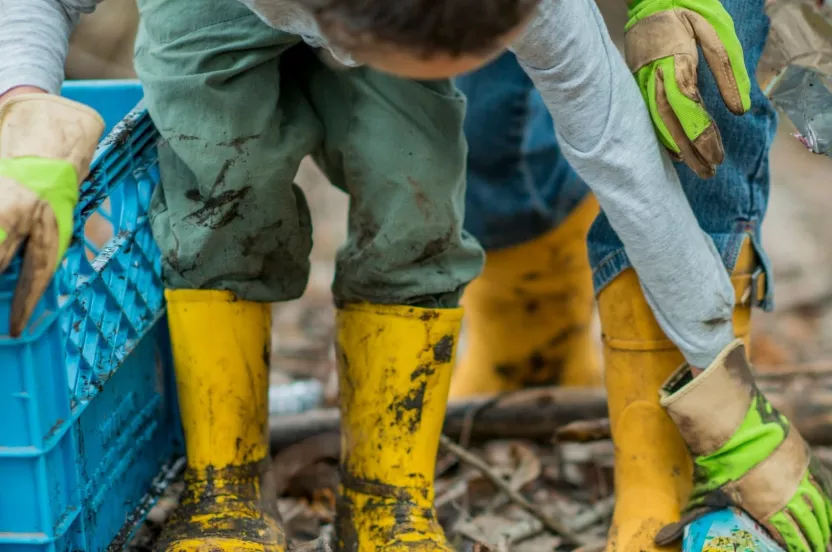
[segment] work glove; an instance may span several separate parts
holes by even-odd
[[[625,38],[626,60],[637,81],[646,102],[659,138],[674,159],[684,161],[700,178],[711,178],[724,157],[724,150],[719,130],[703,104],[698,88],[697,73],[699,58],[697,44],[701,47],[726,106],[733,114],[742,115],[750,108],[750,79],[744,61],[742,47],[735,31],[733,21],[719,0],[630,0]]]
[[[24,249],[22,267],[12,301],[10,333],[14,338],[20,335],[67,249],[73,232],[73,213],[78,200],[79,185],[88,174],[91,160],[104,126],[103,120],[94,110],[72,101],[48,94],[28,94],[14,97],[0,105],[0,273],[4,272],[22,245]]]
[[[776,410],[756,387],[742,342],[738,340],[729,346],[705,372],[694,378],[686,365],[680,368],[661,389],[661,401],[687,444],[694,460],[694,486],[690,500],[681,520],[662,529],[656,537],[656,545],[665,546],[681,538],[686,525],[710,512],[732,506],[741,508],[763,526],[789,552],[825,552],[830,541],[830,525],[832,521],[832,473],[813,456],[808,445],[794,426]]]

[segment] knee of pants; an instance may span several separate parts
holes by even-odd
[[[302,193],[291,182],[303,157],[320,141],[320,123],[300,91],[295,78],[280,79],[282,54],[301,39],[269,27],[243,5],[225,0],[203,0],[198,10],[165,0],[139,0],[143,23],[137,39],[136,68],[145,87],[145,103],[163,139],[159,147],[160,179],[150,210],[153,232],[163,254],[163,274],[167,287],[230,290],[243,299],[270,302],[296,298],[303,292],[308,277],[311,230],[309,211]]]
[[[307,283],[310,268],[308,257],[311,250],[311,221],[307,204],[301,190],[290,181],[273,174],[254,182],[243,171],[228,168],[222,189],[202,186],[183,162],[167,145],[160,149],[161,182],[152,200],[150,213],[154,237],[161,250],[165,285],[174,289],[215,289],[233,291],[240,299],[264,302],[286,301],[300,297]]]
[[[410,155],[393,157],[381,151],[357,153],[347,169],[350,174],[362,174],[361,182],[350,187],[351,199],[348,239],[338,254],[333,292],[337,300],[343,302],[364,301],[385,304],[402,304],[437,308],[456,307],[464,286],[479,274],[483,261],[482,249],[473,237],[463,230],[465,146],[459,127],[460,136],[431,137],[430,133],[403,146]]]
[[[437,211],[436,216],[430,222],[399,209],[379,226],[353,218],[350,222],[350,238],[339,252],[333,291],[338,302],[368,302],[380,304],[401,304],[432,308],[452,308],[458,306],[463,288],[480,273],[484,262],[484,255],[477,241],[461,228],[462,220],[449,209]]]

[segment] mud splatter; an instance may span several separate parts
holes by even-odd
[[[414,381],[420,377],[425,376],[430,376],[436,373],[436,369],[432,367],[428,364],[423,364],[425,365],[420,365],[417,369],[412,372],[410,377],[411,381]]]
[[[215,230],[226,226],[235,220],[240,217],[240,202],[244,200],[250,193],[252,189],[250,185],[237,190],[230,190],[209,198],[204,201],[202,207],[190,214],[186,218],[189,222]]]
[[[421,253],[414,261],[414,263],[422,263],[436,257],[449,249],[452,237],[451,229],[447,234],[426,243]]]
[[[444,335],[433,347],[434,360],[438,363],[444,364],[451,362],[453,355],[455,341],[453,335]]]
[[[255,140],[260,138],[261,134],[257,134],[253,135],[240,137],[224,142],[219,143],[218,145],[226,147],[233,147],[239,154],[243,154],[243,146],[250,141]]]
[[[236,539],[258,544],[270,549],[276,545],[285,546],[285,536],[276,521],[262,506],[263,500],[258,482],[262,470],[260,463],[252,463],[243,466],[218,469],[211,467],[203,471],[189,469],[185,474],[186,487],[179,507],[166,524],[157,544],[161,550],[176,548],[176,543],[184,539]],[[258,511],[258,516],[239,516],[240,511]]]
[[[388,411],[395,416],[395,421],[396,425],[400,425],[406,421],[408,425],[408,430],[411,434],[417,432],[421,423],[425,395],[427,386],[427,382],[422,382],[401,399],[394,402],[388,407]]]
[[[412,189],[413,195],[413,199],[422,216],[426,219],[430,217],[433,211],[432,205],[428,197],[424,192],[420,183],[411,177],[406,178]]]
[[[232,158],[226,160],[223,164],[212,186],[211,192],[213,193],[215,190],[224,186],[227,176],[228,172],[236,163],[237,159]]]
[[[718,317],[710,319],[704,321],[703,324],[705,327],[712,328],[723,324],[730,323],[733,319],[730,317]]]

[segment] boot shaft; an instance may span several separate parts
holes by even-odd
[[[591,195],[581,203],[560,226],[532,241],[501,250],[488,252],[484,272],[466,288],[462,302],[465,308],[466,348],[453,380],[451,394],[453,398],[490,394],[533,386],[550,385],[600,386],[600,352],[592,337],[591,324],[594,311],[594,295],[585,237],[598,211],[597,201]]]
[[[166,295],[180,411],[185,438],[189,468],[196,470],[216,470],[259,462],[268,455],[268,400],[270,341],[270,305],[237,300],[232,293],[219,291],[168,290]]]
[[[461,309],[423,309],[418,307],[353,304],[339,310],[337,317],[337,357],[339,370],[342,448],[341,457],[341,481],[337,501],[337,551],[344,552],[392,551],[451,552],[433,508],[435,466],[462,315]]]

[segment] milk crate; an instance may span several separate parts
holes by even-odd
[[[9,338],[9,314],[20,263],[18,259],[0,278],[0,439],[0,551],[98,551],[123,547],[181,461],[181,430],[178,423],[158,250],[152,238],[147,213],[153,188],[159,180],[156,146],[158,135],[141,103],[141,86],[131,81],[67,82],[62,94],[96,108],[107,121],[107,133],[95,153],[89,178],[82,185],[72,246],[21,338]]]

